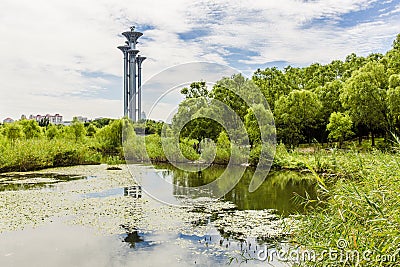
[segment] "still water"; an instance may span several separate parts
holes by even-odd
[[[200,223],[196,222],[189,223],[194,228],[192,232],[182,232],[179,227],[157,227],[153,225],[162,224],[181,225],[179,216],[168,219],[161,204],[145,194],[138,195],[132,188],[136,190],[138,186],[121,186],[120,178],[127,175],[121,171],[105,171],[105,167],[98,166],[99,172],[93,171],[77,175],[32,173],[26,176],[20,174],[12,176],[1,175],[0,202],[5,208],[11,201],[17,201],[20,193],[25,202],[21,211],[29,218],[29,212],[40,212],[58,205],[60,210],[71,210],[73,207],[65,207],[69,202],[61,203],[48,203],[44,207],[36,205],[35,200],[45,198],[47,194],[56,193],[75,205],[75,213],[54,214],[48,222],[33,227],[0,233],[0,266],[158,266],[162,265],[177,266],[218,266],[222,265],[243,266],[286,266],[291,265],[278,261],[264,262],[255,260],[258,250],[266,246],[274,247],[275,243],[250,237],[243,239],[228,235],[212,225],[213,214],[204,215]],[[315,182],[310,175],[296,172],[282,171],[271,172],[261,186],[251,194],[248,189],[254,170],[249,167],[237,185],[222,197],[223,201],[234,203],[239,211],[273,209],[280,215],[287,216],[305,212],[305,207],[301,199],[307,195],[312,198],[316,197]],[[168,164],[159,164],[155,166],[157,174],[171,184],[170,189],[162,193],[173,199],[181,199],[182,192],[174,190],[174,185],[183,185],[193,187],[204,185],[220,176],[225,168],[221,166],[211,166],[203,171],[186,172]],[[135,229],[125,229],[122,223],[112,216],[105,216],[110,212],[109,208],[119,209],[117,203],[114,208],[112,203],[132,197],[146,199],[141,216],[150,218],[153,226],[143,227]],[[107,234],[99,232],[95,227],[91,227],[91,219],[96,224],[113,225],[123,231],[117,234]],[[90,204],[81,205],[80,202],[98,204],[100,210],[91,217],[85,213],[91,213]],[[72,217],[78,221],[90,221],[84,225],[64,223]],[[29,192],[37,192],[39,196],[29,202]],[[207,231],[200,234],[196,231],[196,227],[206,227]],[[12,218],[7,220],[0,219],[0,224],[13,222]],[[146,166],[136,166],[145,172]],[[29,182],[27,187],[23,182],[24,178]],[[231,255],[237,255],[234,261]]]
[[[311,174],[295,172],[296,171],[271,171],[262,184],[256,191],[249,193],[249,186],[254,173],[254,168],[249,167],[234,188],[222,197],[223,200],[233,202],[239,210],[251,210],[274,209],[280,214],[286,216],[291,214],[304,213],[305,207],[303,199],[307,196],[315,200],[316,194],[316,183]],[[154,166],[161,176],[173,185],[183,185],[191,187],[196,187],[204,185],[220,177],[225,170],[225,166],[213,165],[204,170],[193,172],[187,172],[180,169],[169,164],[158,164]],[[182,192],[174,192],[172,185],[170,194],[179,196]]]

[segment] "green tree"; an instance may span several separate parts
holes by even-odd
[[[271,112],[261,104],[257,104],[249,108],[247,113],[245,117],[245,126],[249,139],[251,147],[253,147],[260,144],[265,143],[271,140],[271,136],[276,134],[274,130],[273,123],[273,116]]]
[[[76,117],[74,117],[72,122],[70,126],[70,129],[73,136],[76,142],[82,139],[85,134],[85,128],[83,123],[79,121]]]
[[[377,129],[381,128],[385,129],[387,126],[387,114],[386,101],[387,76],[385,70],[384,65],[375,61],[371,61],[358,70],[354,71],[353,75],[346,82],[341,93],[340,98],[343,105],[350,113],[353,122],[357,125],[366,125],[371,132],[372,141],[372,145],[375,145],[374,133]]]
[[[44,118],[40,119],[39,123],[38,123],[40,127],[46,127],[48,126],[50,122],[49,123],[49,118]]]
[[[339,147],[341,148],[344,140],[354,134],[352,131],[352,125],[353,123],[349,115],[338,112],[333,112],[330,116],[329,120],[329,124],[327,125],[327,129],[329,132],[329,137],[331,140],[335,140],[339,141]]]
[[[358,57],[354,52],[346,57],[346,59],[344,63],[344,72],[342,76],[342,78],[344,81],[350,78],[351,77],[353,72],[360,69],[360,68],[366,64],[366,59],[363,57]]]
[[[92,122],[97,128],[101,128],[110,124],[113,120],[114,119],[106,118],[98,118],[100,119],[96,119]]]
[[[277,130],[278,140],[282,140],[285,144],[296,145],[302,141],[306,141],[310,142],[312,137],[312,131],[315,127],[317,122],[320,118],[321,110],[322,106],[316,94],[307,90],[294,90],[287,96],[281,96],[275,104],[275,119]]]
[[[91,123],[90,123],[88,127],[87,126],[86,135],[91,137],[95,135],[97,131],[97,129],[95,125]]]
[[[176,133],[180,133],[180,138],[184,138],[195,139],[200,143],[201,140],[205,138],[210,138],[216,140],[221,130],[221,125],[216,121],[222,121],[217,119],[219,116],[215,109],[211,104],[210,100],[204,97],[200,97],[196,98],[189,98],[181,102],[179,106],[177,114],[173,117],[172,124],[172,128]]]
[[[400,130],[400,74],[394,74],[390,76],[389,81],[389,89],[387,92],[387,102],[389,111],[390,121],[390,127],[392,131],[396,131],[398,134]]]
[[[287,86],[285,76],[282,71],[281,71],[275,67],[271,68],[267,68],[264,70],[259,69],[253,74],[252,79],[254,82],[260,89],[268,102],[270,107],[273,111],[275,102],[281,95],[288,94],[291,89]]]
[[[343,61],[339,60],[335,60],[333,61],[327,65],[328,71],[327,69],[327,74],[330,78],[329,80],[333,81],[339,79],[341,79],[345,71],[345,66]]]
[[[123,141],[123,137],[126,138],[131,136],[135,136],[132,123],[128,119],[124,118],[124,119],[113,120],[110,124],[100,129],[96,134],[96,136],[99,141],[101,147],[104,152],[108,154],[117,154],[121,152],[122,143]],[[125,132],[124,134],[123,129]]]
[[[323,86],[318,87],[314,92],[317,94],[319,100],[320,100],[323,107],[322,114],[323,120],[327,122],[328,121],[330,116],[333,112],[342,111],[344,110],[340,101],[340,94],[343,87],[343,82],[339,80],[336,80],[331,82],[327,83]]]
[[[220,101],[225,104],[233,110],[239,118],[243,120],[245,115],[247,114],[247,110],[249,107],[246,102],[246,100],[241,97],[246,91],[246,94],[250,94],[252,90],[258,90],[258,87],[253,83],[241,75],[234,75],[229,78],[224,78],[217,82],[213,87],[211,94],[211,98]],[[237,123],[234,117],[230,118],[226,118],[226,120],[235,124]]]
[[[45,133],[47,138],[51,140],[55,138],[59,135],[59,131],[57,126],[50,124],[52,125],[47,126],[46,132]]]
[[[228,135],[225,131],[221,131],[217,139],[216,146],[216,152],[215,161],[219,163],[228,163],[231,155],[231,145],[230,140]]]
[[[322,65],[318,63],[314,63],[307,67],[303,68],[303,72],[305,83],[305,89],[311,90],[315,90],[316,88],[320,86],[324,86],[327,82],[330,82],[334,80],[334,75],[331,71],[329,65]]]
[[[253,80],[246,78],[239,74],[224,78],[215,84],[211,93],[210,96],[213,100],[212,104],[215,109],[219,110],[219,114],[218,116],[222,118],[233,143],[238,142],[247,143],[247,135],[244,128],[242,126],[249,108],[258,104],[262,104],[267,109],[268,104],[263,94]]]
[[[161,135],[161,132],[164,125],[164,122],[160,121],[157,122],[153,120],[149,120],[148,118],[145,123],[145,134],[156,134]]]
[[[5,124],[3,132],[7,139],[11,140],[12,142],[23,137],[23,133],[22,128],[19,124],[14,122],[14,123]]]
[[[286,81],[286,84],[289,89],[289,91],[297,90],[301,90],[306,88],[306,83],[304,79],[303,72],[304,71],[300,68],[296,68],[289,65],[290,66],[285,67],[284,70],[285,77]]]
[[[22,130],[24,134],[25,138],[30,139],[35,137],[39,137],[41,134],[41,129],[39,125],[36,120],[26,120],[26,119],[21,121],[18,123],[22,126]]]
[[[208,88],[207,90],[206,82],[202,81],[198,81],[200,82],[194,82],[190,84],[189,88],[186,87],[181,90],[181,94],[185,95],[186,99],[193,98],[203,97],[207,97],[209,93]]]
[[[398,34],[396,38],[393,42],[392,49],[387,52],[385,56],[385,60],[387,63],[388,75],[396,74],[400,74],[400,34]]]

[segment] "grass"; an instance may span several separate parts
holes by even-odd
[[[300,266],[397,266],[400,259],[399,251],[400,237],[400,216],[399,212],[400,204],[399,184],[400,180],[400,154],[386,153],[375,150],[361,153],[355,151],[341,152],[322,157],[312,160],[313,155],[303,156],[302,160],[312,163],[312,168],[320,167],[327,171],[338,174],[325,191],[320,190],[324,200],[323,205],[303,217],[301,224],[294,236],[292,242],[302,249],[314,250],[319,256],[324,251],[336,251],[337,255],[345,255],[340,258],[325,256],[316,261],[302,262]],[[338,246],[338,242],[343,242],[347,245],[341,250]],[[349,256],[345,253],[354,253]]]
[[[86,164],[93,164],[100,163],[102,159],[102,155],[92,148],[85,144],[65,139],[57,139],[53,140],[41,139],[30,139],[26,140],[16,140],[13,142],[3,143],[0,147],[0,172],[13,171],[27,171],[53,167]]]

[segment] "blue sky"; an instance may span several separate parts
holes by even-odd
[[[120,34],[134,24],[144,35],[139,41],[138,48],[147,59],[143,64],[143,81],[150,80],[146,85],[149,89],[144,93],[145,111],[149,111],[155,100],[182,76],[203,79],[217,79],[218,74],[209,78],[208,73],[217,73],[212,64],[207,68],[177,68],[166,84],[150,84],[164,75],[158,73],[173,66],[198,61],[216,63],[226,66],[226,70],[233,68],[249,76],[256,68],[294,66],[305,66],[314,62],[327,63],[336,59],[343,59],[352,52],[365,56],[374,52],[384,53],[389,49],[395,37],[400,31],[400,0],[316,0],[312,1],[286,0],[275,1],[239,0],[226,1],[204,0],[139,1],[95,0],[80,1],[74,0],[39,0],[35,1],[13,0],[3,0],[0,9],[0,78],[0,119],[7,117],[18,118],[23,114],[60,113],[68,120],[77,115],[92,117],[122,117],[122,53],[115,48],[126,40]],[[152,114],[154,119],[162,118],[165,112],[161,110]],[[170,109],[174,98],[178,104],[180,97],[169,97]],[[193,70],[197,75],[189,75]]]

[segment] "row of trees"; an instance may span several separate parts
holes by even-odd
[[[179,109],[172,122],[172,128],[178,131],[182,128],[181,137],[200,140],[210,138],[216,141],[223,128],[217,121],[223,122],[225,128],[240,129],[239,120],[244,122],[251,147],[261,144],[262,138],[261,132],[267,133],[265,138],[274,133],[270,131],[271,118],[267,104],[262,101],[266,99],[275,119],[278,141],[293,146],[303,143],[309,143],[315,140],[323,143],[329,140],[337,140],[341,145],[345,139],[357,134],[361,143],[362,137],[370,134],[372,138],[372,145],[376,145],[374,136],[379,135],[389,138],[390,133],[400,134],[400,33],[393,43],[393,48],[385,54],[372,54],[367,57],[360,57],[353,54],[346,57],[345,61],[336,60],[324,65],[316,63],[303,68],[287,67],[281,70],[274,67],[256,71],[250,80],[240,75],[224,78],[216,83],[210,91],[204,82],[195,82],[180,92],[185,95],[185,100],[180,103]],[[238,130],[235,134],[240,140],[244,134]],[[255,115],[265,112],[263,121]],[[233,110],[235,114],[226,111],[226,106]],[[258,87],[263,95],[257,95]]]
[[[267,99],[274,114],[278,135],[278,139],[287,144],[296,145],[302,142],[311,142],[314,138],[320,142],[325,142],[329,139],[342,141],[354,132],[360,137],[371,134],[373,146],[374,138],[377,134],[388,137],[390,132],[400,134],[400,33],[393,43],[392,49],[385,54],[372,54],[367,57],[360,57],[353,54],[347,56],[345,61],[336,60],[326,65],[316,63],[303,68],[296,68],[289,66],[282,70],[276,68],[258,69],[251,78],[261,89]]]

